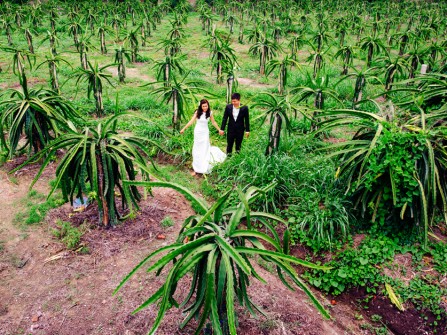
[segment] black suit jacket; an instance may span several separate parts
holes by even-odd
[[[249,118],[249,112],[247,106],[241,106],[239,112],[239,113],[237,118],[235,122],[233,115],[233,106],[234,105],[230,104],[226,106],[222,122],[221,130],[225,130],[228,121],[228,133],[241,133],[250,131]]]

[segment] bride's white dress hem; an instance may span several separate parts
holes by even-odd
[[[224,161],[227,155],[218,148],[218,147],[210,145],[209,129],[208,126],[209,119],[206,118],[206,113],[203,113],[199,119],[197,119],[196,124],[194,130],[194,141],[192,153],[193,159],[192,165],[193,169],[196,173],[207,174],[211,172],[213,166]]]

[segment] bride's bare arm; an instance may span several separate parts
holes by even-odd
[[[213,115],[211,113],[210,118],[210,119],[214,127],[216,128],[219,133],[220,129],[216,121],[215,120]]]
[[[189,122],[180,130],[180,132],[182,135],[184,131],[190,126],[194,123],[197,117],[197,112],[195,112],[193,116]]]

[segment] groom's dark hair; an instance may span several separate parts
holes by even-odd
[[[231,95],[231,99],[240,100],[241,96],[239,93],[234,93]]]

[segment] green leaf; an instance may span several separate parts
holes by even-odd
[[[273,239],[267,235],[263,233],[257,232],[259,231],[249,230],[235,230],[229,237],[233,239],[233,238],[240,237],[253,237],[264,240],[276,248],[277,249],[275,250],[282,251],[282,249],[278,242]]]
[[[359,261],[361,265],[365,265],[368,264],[369,260],[368,258],[359,257]]]
[[[251,271],[250,267],[243,258],[238,252],[238,249],[233,247],[225,240],[221,237],[220,236],[216,236],[216,241],[221,249],[222,251],[222,255],[225,254],[233,259],[233,260],[243,271],[245,273],[250,276]],[[230,273],[228,272],[227,272],[229,277]]]
[[[206,245],[202,245],[205,242],[209,240],[215,238],[213,237],[220,238],[211,232],[210,234],[206,235],[195,240],[189,242],[172,250],[165,256],[160,259],[147,270],[147,272],[157,271],[159,269],[163,267],[172,260],[179,255],[183,253],[194,249],[199,246],[206,247]]]
[[[234,303],[234,274],[230,260],[227,254],[223,252],[222,259],[225,265],[227,274],[226,298],[226,302],[228,322],[230,333],[232,335],[237,335],[236,327]]]
[[[265,250],[255,249],[243,247],[236,247],[235,249],[240,253],[264,255],[269,256],[273,259],[280,259],[289,262],[297,264],[310,268],[321,270],[329,270],[332,268],[328,266],[315,265],[316,264],[302,260],[292,256],[283,254],[282,253]]]
[[[347,276],[346,272],[342,269],[339,269],[337,273],[337,275],[341,278],[346,278]]]

